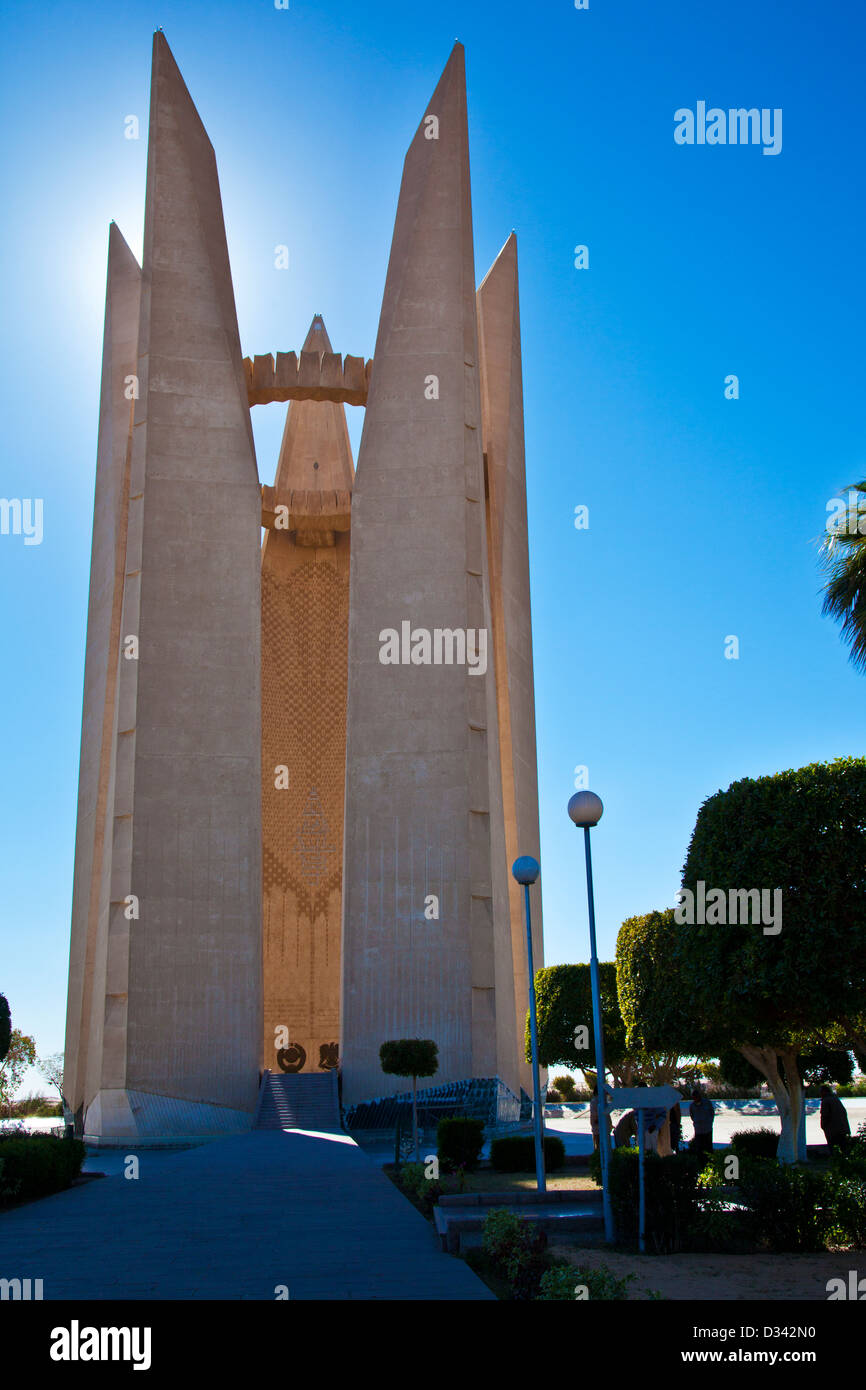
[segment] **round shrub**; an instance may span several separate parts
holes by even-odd
[[[417,1202],[428,1217],[442,1193],[442,1185],[439,1180],[426,1177],[427,1163],[408,1163],[401,1166],[398,1179],[401,1188]]]
[[[490,1158],[492,1167],[498,1172],[524,1172],[529,1173],[535,1171],[535,1150],[534,1135],[512,1135],[493,1139],[491,1146]],[[563,1167],[565,1160],[565,1148],[562,1140],[558,1136],[546,1135],[543,1140],[545,1172],[553,1172]]]
[[[558,1262],[545,1271],[540,1281],[537,1300],[544,1301],[573,1300],[575,1296],[575,1287],[578,1282],[575,1269],[569,1264]]]
[[[437,1153],[441,1169],[447,1173],[459,1168],[472,1172],[477,1168],[484,1142],[484,1124],[482,1120],[468,1117],[450,1117],[439,1120],[437,1127]]]
[[[779,1133],[767,1127],[756,1129],[739,1131],[733,1134],[730,1141],[730,1147],[738,1157],[747,1157],[776,1159],[779,1137]]]
[[[482,1241],[485,1252],[501,1270],[510,1285],[514,1299],[532,1299],[537,1293],[543,1271],[543,1251],[547,1241],[546,1235],[521,1216],[502,1208],[496,1208],[490,1211],[484,1222]]]
[[[415,1038],[409,1039],[390,1040],[382,1043],[379,1052],[381,1066],[384,1073],[407,1077],[428,1077],[434,1075],[438,1068],[438,1048],[435,1041]]]
[[[612,1301],[626,1300],[628,1296],[628,1285],[635,1277],[632,1273],[618,1280],[606,1266],[602,1265],[595,1269],[583,1269],[558,1261],[541,1276],[537,1301],[569,1300],[574,1302],[580,1289],[580,1299]]]

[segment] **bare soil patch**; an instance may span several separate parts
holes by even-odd
[[[866,1251],[858,1250],[823,1252],[816,1254],[699,1254],[643,1255],[558,1244],[548,1247],[548,1254],[586,1268],[605,1266],[619,1278],[632,1272],[636,1277],[629,1287],[629,1299],[645,1299],[652,1290],[671,1300],[712,1300],[827,1301],[827,1281],[837,1276],[847,1280],[849,1270],[858,1270],[861,1277],[866,1274]]]

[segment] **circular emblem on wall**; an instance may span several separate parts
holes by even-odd
[[[301,1071],[306,1061],[306,1051],[298,1044],[291,1044],[286,1048],[277,1051],[277,1062],[282,1071],[288,1073],[296,1073]]]

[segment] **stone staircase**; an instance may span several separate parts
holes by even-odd
[[[317,1074],[308,1073],[288,1074],[264,1071],[253,1128],[259,1130],[276,1130],[297,1129],[324,1132],[333,1132],[342,1130],[339,1102],[336,1070]]]
[[[583,1246],[604,1244],[604,1230],[601,1189],[569,1191],[560,1189],[541,1194],[534,1192],[504,1194],[500,1192],[446,1195],[441,1197],[433,1212],[435,1225],[442,1251],[458,1255],[470,1248],[481,1246],[484,1221],[492,1208],[504,1208],[514,1212],[546,1233],[550,1242],[555,1243],[557,1237],[567,1232],[568,1239]]]

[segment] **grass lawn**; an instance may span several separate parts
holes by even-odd
[[[457,1176],[444,1174],[440,1180],[443,1195],[456,1195],[460,1193],[480,1193],[495,1192],[504,1194],[537,1191],[535,1173],[501,1173],[488,1168],[482,1168],[464,1175],[462,1184]],[[548,1191],[599,1191],[597,1185],[586,1171],[568,1170],[547,1175],[546,1184]],[[386,1164],[383,1170],[392,1181],[396,1181],[394,1164]]]
[[[489,1169],[481,1169],[465,1175],[463,1191],[468,1193],[497,1192],[505,1193],[537,1190],[535,1173],[502,1173]],[[597,1191],[597,1186],[587,1172],[567,1171],[546,1175],[546,1186],[548,1191]],[[461,1191],[455,1178],[445,1177],[443,1184],[453,1185],[454,1192]]]

